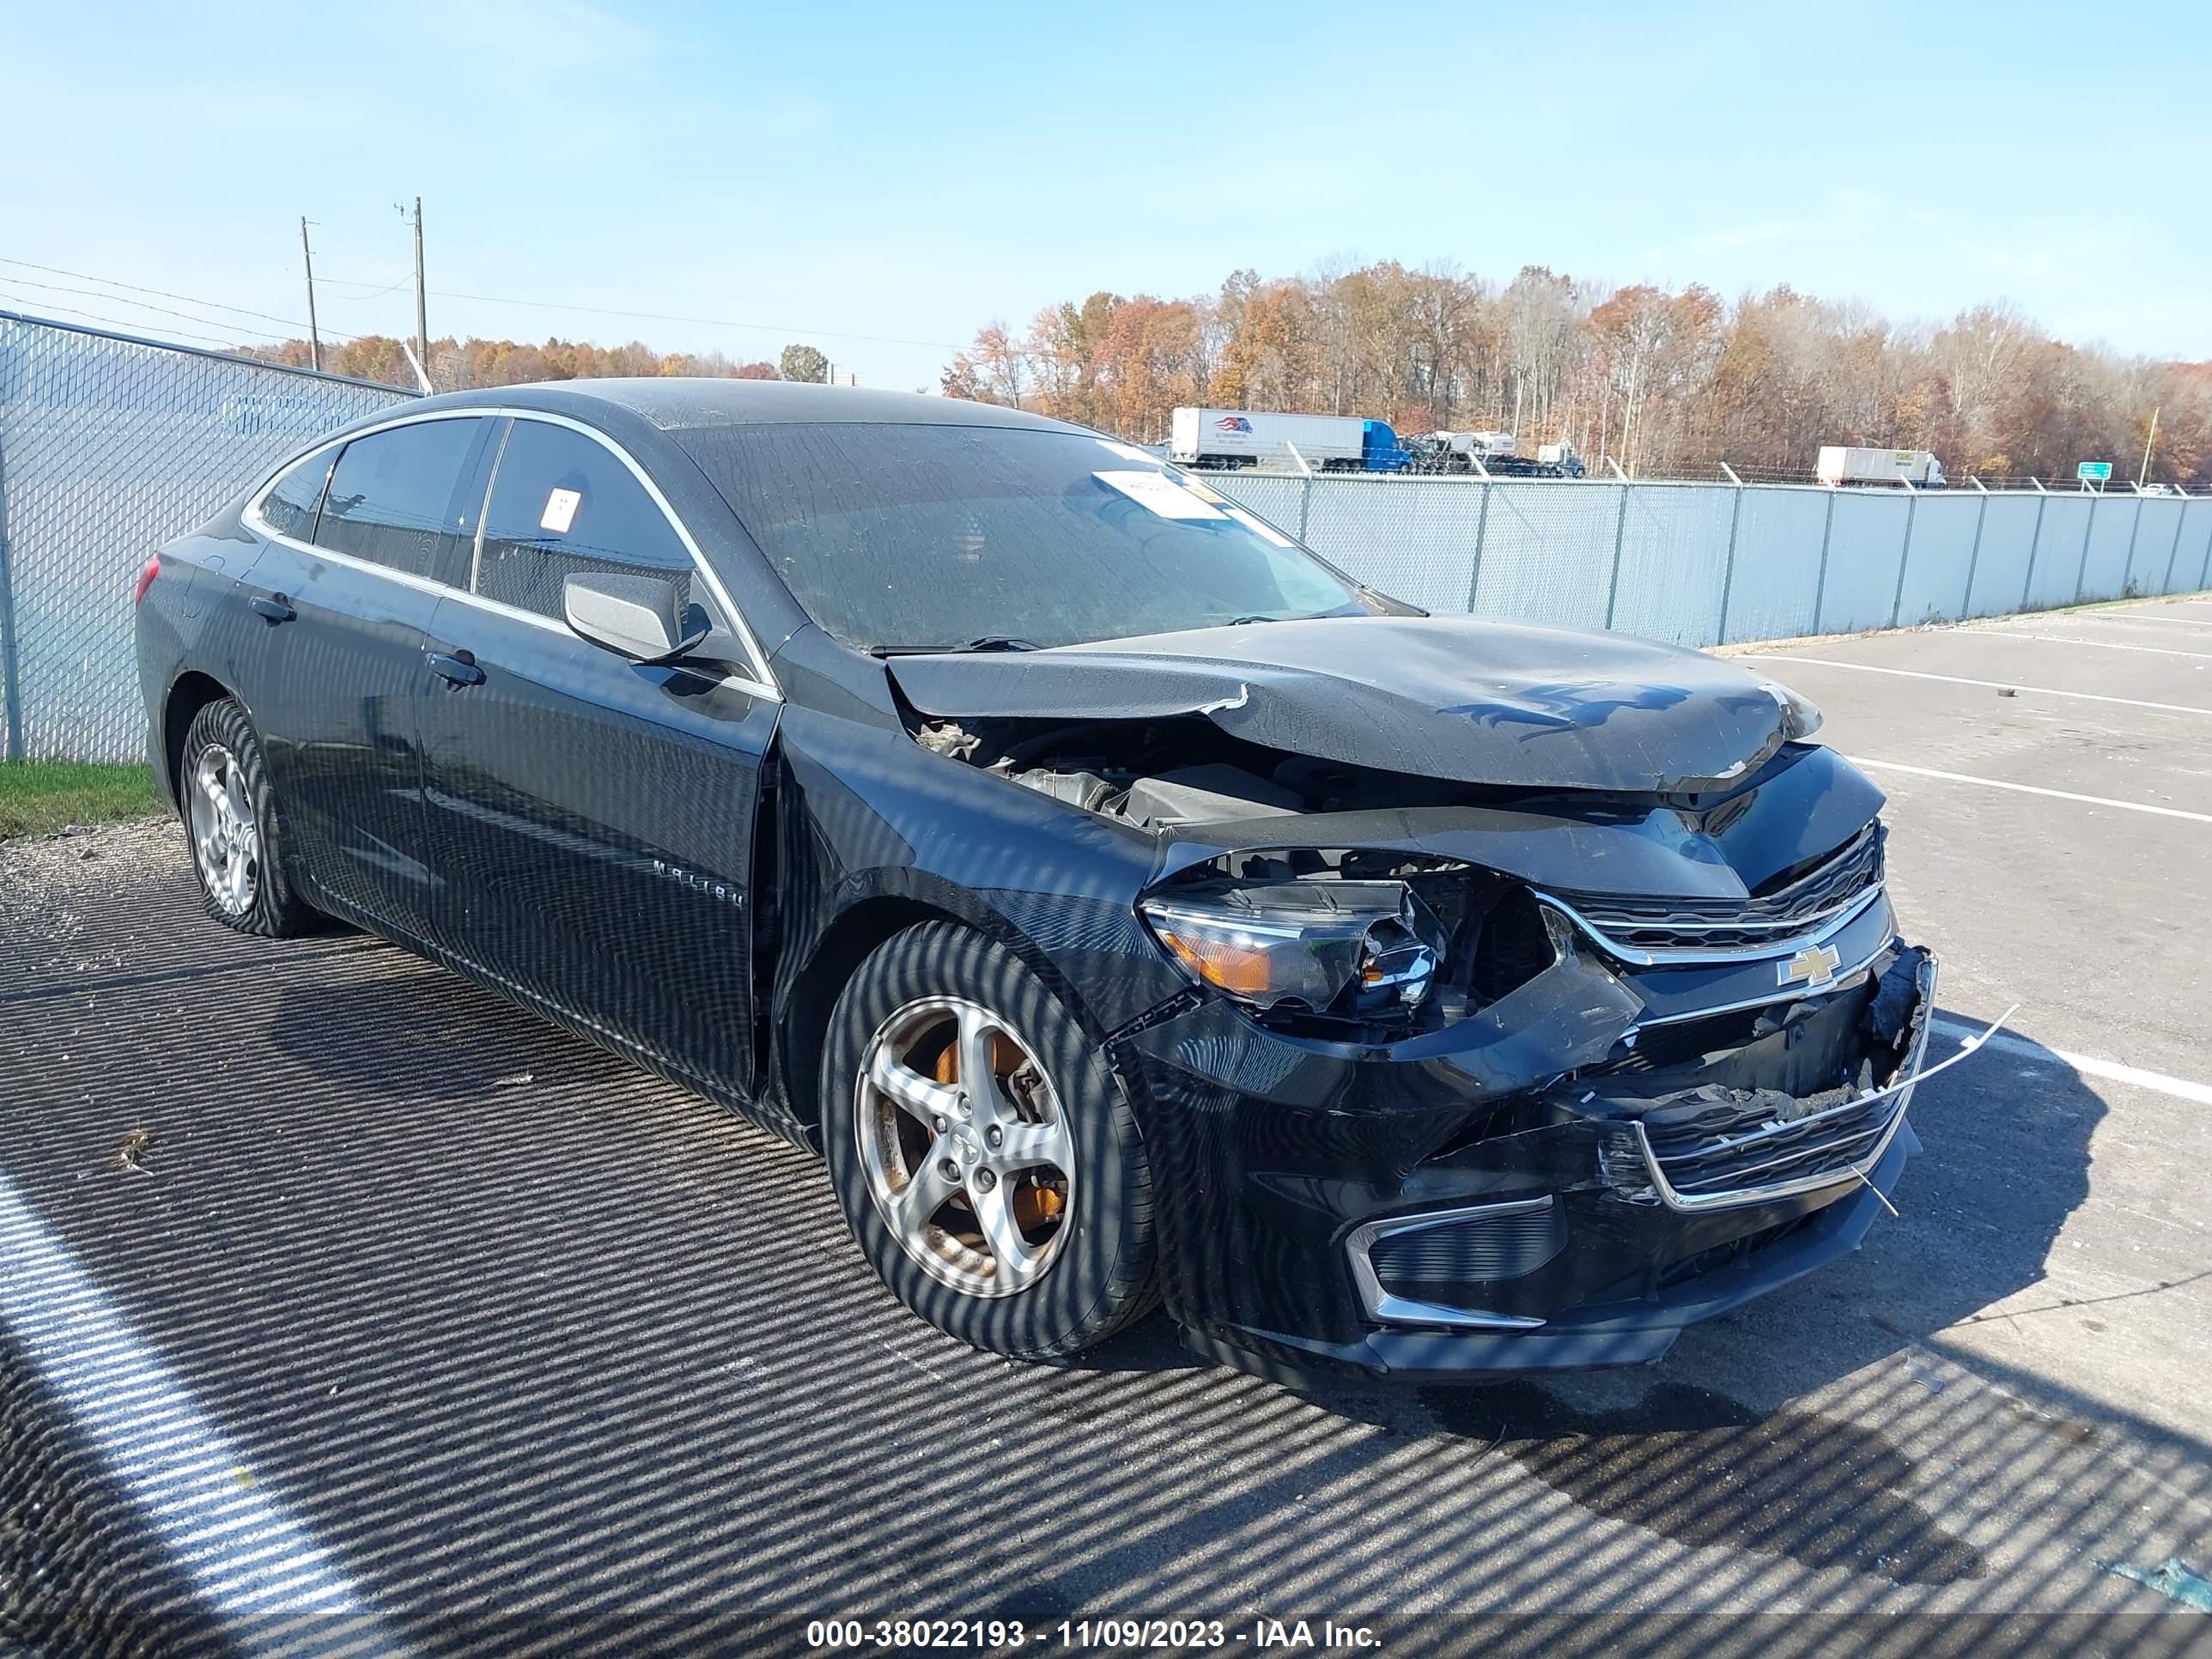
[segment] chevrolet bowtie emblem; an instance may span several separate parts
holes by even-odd
[[[1786,961],[1778,963],[1778,982],[1781,987],[1802,984],[1815,988],[1826,985],[1832,980],[1840,963],[1840,953],[1830,945],[1805,946]]]

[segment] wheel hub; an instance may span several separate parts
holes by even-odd
[[[258,886],[258,829],[251,793],[235,755],[222,744],[211,744],[200,752],[187,786],[187,810],[196,863],[209,897],[228,915],[241,915],[252,907]]]
[[[877,1208],[905,1252],[934,1278],[968,1294],[988,1297],[1012,1295],[1035,1282],[1055,1261],[1066,1235],[1075,1176],[1073,1139],[1058,1098],[1029,1043],[1002,1016],[963,998],[931,997],[908,1003],[883,1022],[864,1050],[855,1101],[855,1133],[863,1170]]]

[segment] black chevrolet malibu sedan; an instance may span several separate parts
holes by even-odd
[[[282,937],[341,921],[416,951],[820,1153],[860,1249],[895,1295],[949,1334],[1017,1357],[1072,1356],[1162,1304],[1200,1351],[1289,1377],[1351,1371],[1431,1378],[1656,1359],[1682,1330],[1851,1250],[1917,1144],[1904,1115],[1927,1047],[1935,965],[1898,938],[1885,888],[1879,791],[1810,734],[1814,712],[1743,665],[1624,637],[1430,616],[1360,586],[1256,516],[1134,448],[1030,414],[936,398],[782,384],[665,380],[518,387],[430,398],[319,442],[148,564],[138,586],[137,649],[155,770],[179,808],[210,915],[234,929]]]

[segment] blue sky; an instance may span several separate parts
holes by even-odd
[[[301,319],[298,215],[313,219],[327,328],[409,331],[408,258],[396,200],[424,198],[434,333],[581,337],[773,357],[787,339],[811,338],[872,386],[921,386],[980,323],[1102,287],[1173,295],[1211,290],[1235,266],[1290,274],[1325,258],[1445,261],[1502,281],[1528,262],[1616,282],[1704,283],[1729,295],[1778,282],[1917,319],[2006,296],[2061,336],[2156,355],[2212,359],[2212,306],[2206,303],[2212,6],[2150,4],[2100,11],[2029,4],[1450,5],[662,5],[413,0],[374,8],[0,3],[0,255]],[[0,264],[0,307],[98,312],[151,331],[224,330],[58,289],[100,285]],[[491,297],[761,323],[750,329],[491,303]]]

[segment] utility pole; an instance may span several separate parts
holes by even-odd
[[[314,282],[312,265],[312,254],[308,236],[308,222],[302,215],[300,222],[307,286],[307,317],[310,332],[311,365],[318,373],[322,369],[316,314]]]
[[[429,355],[428,338],[423,259],[423,241],[421,198],[415,198],[414,219],[414,245],[417,352],[425,378]]]
[[[2162,411],[2162,406],[2154,409],[2137,481],[2138,494],[2147,479],[2148,471],[2160,416]]]

